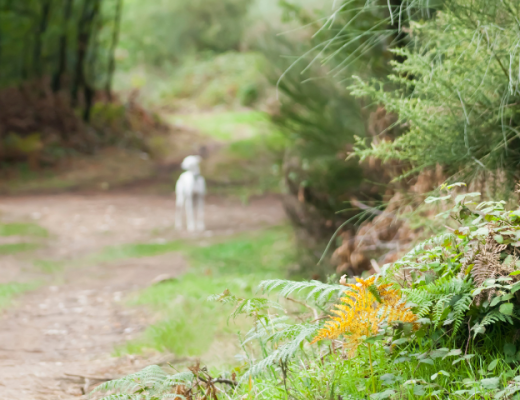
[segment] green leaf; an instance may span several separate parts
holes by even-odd
[[[431,379],[434,380],[439,376],[437,375],[443,375],[449,377],[450,375],[449,373],[443,370],[441,370],[431,376]]]
[[[511,303],[504,303],[503,305],[502,303],[499,309],[500,313],[511,316],[513,315],[513,311],[514,305]]]
[[[449,353],[449,351],[448,349],[442,350],[444,349],[440,349],[438,350],[434,350],[429,354],[432,359],[440,358],[446,356],[447,353]]]
[[[504,241],[503,236],[498,234],[493,236],[494,239],[497,243],[502,244]]]
[[[491,362],[488,366],[488,371],[491,371],[495,369],[499,361],[500,360],[496,359],[495,360]]]
[[[506,355],[510,356],[514,356],[516,352],[516,346],[512,343],[505,343],[504,346],[503,350]]]
[[[375,393],[371,395],[370,394],[370,399],[377,400],[387,399],[388,398],[392,396],[396,393],[395,391],[391,389],[388,389],[383,392]]]
[[[496,296],[498,297],[494,297],[490,304],[490,307],[494,307],[495,306],[501,302],[504,301],[503,298],[503,296]]]
[[[383,381],[391,381],[395,380],[395,375],[390,373],[386,373],[386,374],[381,375],[379,379]]]
[[[365,339],[364,342],[367,343],[373,344],[374,343],[377,341],[382,340],[385,338],[385,335],[378,335],[376,336],[372,336]]]
[[[466,183],[462,182],[457,182],[455,183],[454,183],[445,187],[447,188],[445,189],[449,190],[455,187],[458,187],[467,186]]]
[[[434,365],[434,361],[430,358],[426,358],[428,359],[423,359],[418,362],[423,363],[425,363],[430,365]]]
[[[462,194],[457,196],[455,200],[455,203],[458,204],[464,200],[465,200],[466,197],[477,197],[481,195],[481,193],[479,192],[472,192],[470,193]]]
[[[509,274],[511,276],[515,276],[520,274],[520,271],[514,271]],[[519,263],[518,261],[517,264]]]
[[[437,197],[433,197],[431,196],[425,199],[425,203],[429,204],[438,201],[450,199],[451,195],[446,195],[448,196]]]
[[[452,350],[446,354],[443,358],[444,359],[450,356],[458,356],[463,353],[462,352],[460,349],[454,349]]]
[[[486,227],[482,227],[478,229],[475,231],[475,235],[477,236],[481,235],[484,236],[488,236],[489,234],[489,229]]]
[[[495,377],[494,378],[490,378],[484,379],[481,380],[480,383],[485,389],[497,389],[499,385],[500,381],[499,378]]]

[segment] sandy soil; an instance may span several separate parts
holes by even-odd
[[[89,264],[66,268],[58,277],[42,274],[31,265],[33,259],[55,259],[74,265],[74,260],[96,253],[106,246],[137,242],[159,242],[188,237],[201,241],[280,223],[284,217],[280,201],[275,197],[265,197],[252,200],[247,206],[241,203],[214,197],[207,200],[207,231],[197,234],[178,233],[173,230],[174,206],[173,198],[165,196],[142,195],[132,193],[12,197],[0,198],[0,216],[2,221],[34,221],[49,230],[51,236],[44,240],[41,248],[30,254],[0,256],[0,282],[29,281],[38,278],[46,282],[40,288],[24,295],[0,315],[0,399],[18,400],[78,398],[100,379],[116,377],[140,369],[146,365],[175,360],[173,355],[152,355],[145,357],[128,357],[116,358],[111,356],[114,348],[139,334],[154,318],[143,308],[129,308],[120,301],[131,292],[151,284],[152,280],[163,274],[179,275],[189,267],[179,254],[173,253],[154,257]]]

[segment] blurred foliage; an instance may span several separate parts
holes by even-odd
[[[111,77],[114,69],[113,51],[117,37],[122,0],[64,0],[60,1],[46,0],[39,1],[31,0],[20,2],[0,0],[0,61],[2,65],[0,72],[0,87],[12,86],[35,80],[45,80],[40,90],[48,89],[47,84],[55,93],[66,88],[74,105],[79,102],[81,93],[85,103],[92,101],[93,91],[100,89],[110,90]]]
[[[370,114],[360,101],[351,96],[345,88],[348,78],[354,70],[367,78],[384,76],[388,71],[387,61],[391,56],[385,41],[375,42],[369,34],[385,16],[389,9],[378,9],[374,12],[359,13],[366,1],[350,1],[346,7],[339,6],[333,17],[328,18],[330,10],[310,11],[294,2],[281,2],[284,20],[295,20],[305,27],[291,34],[280,36],[269,34],[259,44],[268,60],[269,67],[266,73],[271,83],[276,86],[280,104],[271,108],[272,120],[286,136],[289,141],[284,168],[284,174],[289,195],[286,199],[286,207],[293,222],[300,228],[304,248],[309,252],[309,265],[314,265],[324,247],[326,241],[346,218],[354,217],[355,212],[337,214],[353,196],[359,199],[373,201],[382,199],[382,184],[389,180],[386,173],[360,165],[357,160],[345,161],[355,142],[355,137],[366,137]],[[314,272],[323,277],[329,272],[326,266],[320,271],[313,266]],[[339,38],[352,37],[347,43],[338,43]],[[354,223],[347,228],[354,229]]]
[[[209,108],[217,106],[222,106],[229,108],[244,106],[250,107],[256,105],[266,94],[267,83],[261,72],[265,67],[265,60],[260,54],[251,52],[242,53],[230,51],[214,56],[208,56],[200,55],[186,58],[180,67],[174,70],[171,77],[167,78],[167,89],[162,90],[162,102],[170,107],[181,108],[187,107],[195,101],[198,108]]]
[[[165,0],[144,2],[137,0],[126,0],[125,5],[126,10],[123,17],[121,41],[119,45],[119,58],[124,61],[123,65],[131,67],[137,64],[143,63],[160,66],[181,60],[188,55],[203,51],[220,52],[231,50],[238,50],[245,27],[246,17],[252,0],[185,0],[171,1]],[[137,25],[141,29],[135,29]]]
[[[509,2],[489,2],[482,0],[447,0],[436,4],[440,10],[430,22],[418,21],[410,26],[411,41],[409,46],[393,51],[403,62],[392,62],[393,72],[389,77],[370,83],[365,79],[359,79],[351,88],[356,96],[367,97],[399,115],[399,123],[406,132],[394,142],[379,141],[371,147],[361,138],[358,143],[358,154],[363,158],[374,156],[386,161],[393,160],[409,164],[411,173],[440,164],[450,174],[469,182],[480,178],[490,186],[501,186],[510,191],[520,176],[519,168],[520,142],[518,138],[520,119],[517,106],[520,98],[519,42],[518,7]],[[402,11],[395,9],[396,15]]]
[[[8,0],[0,0],[0,110],[0,164],[11,168],[13,164],[27,163],[32,170],[37,170],[41,166],[49,166],[66,157],[79,154],[93,154],[103,147],[114,145],[134,148],[147,149],[143,134],[163,132],[165,127],[155,117],[139,107],[131,97],[125,105],[114,98],[111,88],[115,66],[115,50],[117,43],[122,12],[123,0],[31,0],[20,2]]]

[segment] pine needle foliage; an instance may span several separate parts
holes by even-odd
[[[396,160],[411,164],[410,172],[440,164],[450,173],[468,181],[484,175],[510,190],[519,176],[518,162],[520,143],[518,136],[520,120],[516,105],[520,96],[520,33],[518,4],[509,1],[465,0],[444,0],[436,3],[428,21],[423,19],[426,14],[412,16],[409,28],[409,46],[391,49],[400,61],[392,61],[393,73],[385,80],[370,81],[359,78],[350,87],[351,94],[378,103],[399,116],[396,126],[404,133],[394,141],[374,141],[370,146],[364,138],[357,141],[356,152],[363,159],[373,156],[385,161]],[[414,6],[409,1],[404,9]]]

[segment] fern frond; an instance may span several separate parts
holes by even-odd
[[[131,394],[140,388],[149,387],[153,387],[163,382],[167,376],[165,372],[157,365],[153,365],[147,367],[140,371],[122,378],[106,382],[97,387],[94,392],[117,390],[117,391]]]
[[[171,388],[173,386],[177,385],[182,384],[186,385],[191,383],[193,381],[194,377],[193,373],[188,371],[189,372],[183,372],[173,375],[167,376],[163,381],[159,390]]]
[[[465,314],[470,308],[473,301],[473,298],[470,291],[467,293],[462,295],[462,296],[453,307],[454,316],[453,319],[454,320],[453,325],[453,335],[458,331],[464,320]]]
[[[294,326],[294,328],[289,336],[293,337],[291,341],[280,346],[261,361],[253,365],[250,369],[240,380],[248,379],[251,376],[255,376],[263,371],[267,368],[281,361],[285,362],[294,357],[299,350],[302,344],[306,340],[308,340],[315,335],[317,328],[320,328],[315,324],[299,324]]]
[[[254,340],[260,340],[264,341],[273,340],[277,340],[272,338],[275,333],[289,329],[295,325],[286,323],[289,318],[286,316],[281,316],[270,319],[267,324],[263,321],[257,320],[253,328],[246,334],[243,344],[245,344]]]
[[[435,246],[439,246],[447,242],[452,243],[456,243],[456,237],[453,233],[449,232],[434,237],[423,242],[417,245],[400,259],[395,265],[401,265],[406,263],[406,262],[414,260],[427,250],[428,247]]]
[[[231,315],[232,318],[235,318],[240,315],[244,315],[251,316],[255,314],[257,315],[271,308],[280,310],[284,309],[277,303],[264,298],[251,298],[253,299],[242,300],[240,301]]]
[[[280,290],[280,296],[287,297],[295,292],[299,293],[306,290],[310,290],[306,297],[306,301],[312,298],[317,302],[331,301],[332,296],[339,297],[346,289],[346,287],[341,285],[332,285],[317,281],[305,281],[297,282],[299,281],[281,280],[278,279],[274,280],[267,280],[260,282],[259,288],[266,293],[270,293],[276,290]]]

